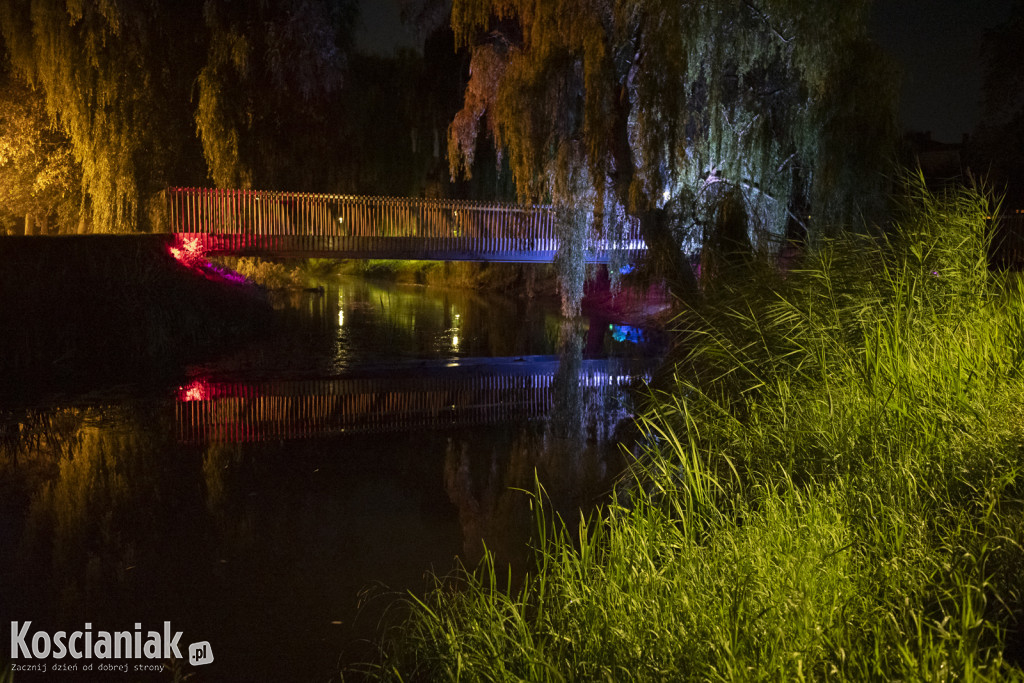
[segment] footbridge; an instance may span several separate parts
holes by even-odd
[[[381,372],[322,379],[272,380],[257,382],[214,382],[197,380],[179,389],[175,407],[178,441],[189,444],[216,442],[249,442],[308,438],[341,434],[428,430],[546,419],[575,410],[585,423],[598,422],[612,426],[630,413],[625,390],[638,381],[649,379],[651,365],[627,367],[618,361],[587,360],[567,375],[557,359],[543,357],[522,359],[466,359],[456,363],[393,369]]]
[[[283,257],[315,257],[345,259],[409,259],[496,262],[552,262],[559,246],[553,207],[544,205],[527,206],[448,199],[379,197],[245,190],[174,187],[165,191],[172,232],[183,240],[198,241],[205,253]],[[631,221],[616,240],[591,238],[586,244],[587,262],[607,262],[615,251],[633,259],[647,249],[636,223]]]

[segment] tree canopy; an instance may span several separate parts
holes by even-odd
[[[863,30],[868,0],[741,0],[455,0],[450,13],[455,44],[470,47],[470,74],[461,105],[449,128],[449,167],[481,176],[481,139],[489,133],[498,152],[497,167],[510,169],[521,200],[554,202],[563,234],[562,265],[580,287],[585,237],[617,233],[629,218],[638,219],[652,252],[664,256],[666,272],[693,283],[680,247],[685,244],[758,245],[796,225],[810,228],[851,219],[882,180],[878,162],[894,128],[890,70]],[[352,165],[375,150],[358,139],[369,128],[389,145],[389,158],[372,175],[400,183],[385,167],[412,157],[418,174],[435,173],[434,121],[450,115],[449,86],[462,78],[462,57],[437,62],[461,73],[438,78],[437,67],[407,59],[359,62],[366,74],[348,74],[356,0],[192,0],[94,1],[0,0],[0,25],[13,66],[45,99],[47,113],[66,135],[81,170],[83,198],[97,231],[131,231],[145,224],[146,201],[168,184],[201,184],[209,176],[219,186],[333,191],[362,178]],[[444,7],[439,0],[406,3],[430,24]],[[400,78],[400,97],[372,81],[375,76]],[[361,86],[360,95],[342,90],[343,79]],[[407,128],[387,136],[388,121]],[[390,108],[383,116],[362,108]]]
[[[6,231],[22,232],[22,223],[29,215],[41,224],[55,225],[62,232],[76,229],[81,200],[81,171],[73,156],[70,141],[52,125],[42,96],[30,88],[28,84],[2,69],[0,73],[0,234]]]
[[[324,157],[324,135],[330,124],[325,101],[338,89],[354,16],[355,0],[290,0],[284,2],[213,0],[120,0],[52,2],[48,0],[0,0],[0,25],[13,67],[44,95],[48,114],[66,133],[82,172],[82,188],[96,231],[132,231],[145,224],[147,210],[158,207],[157,193],[169,184],[202,184],[208,174],[220,186],[248,186],[254,181],[272,189],[299,171],[316,178],[310,156]]]
[[[329,115],[336,110],[347,53],[351,47],[356,5],[352,0],[286,0],[282,2],[206,0],[203,12],[209,39],[206,61],[198,75],[196,120],[210,174],[217,186],[279,188],[288,181],[308,190],[322,189],[326,181],[318,153],[339,125]]]
[[[0,24],[13,66],[45,94],[47,110],[68,135],[82,170],[83,191],[90,200],[94,223],[104,230],[121,231],[135,229],[146,198],[168,182],[164,174],[171,158],[179,158],[191,139],[188,120],[182,113],[188,110],[188,93],[195,73],[194,42],[199,39],[190,22],[195,19],[195,3],[163,3],[156,0],[92,2],[77,1],[56,3],[45,0],[3,0],[0,4]]]
[[[669,274],[693,287],[679,246],[708,239],[727,213],[743,216],[755,244],[784,235],[789,224],[813,228],[853,219],[861,202],[883,183],[881,169],[887,143],[896,138],[893,71],[865,33],[868,0],[837,3],[830,0],[454,0],[451,19],[458,43],[472,48],[471,73],[462,108],[449,127],[449,164],[454,171],[470,169],[478,134],[485,129],[509,161],[522,200],[550,199],[558,210],[569,269],[580,275],[582,241],[588,232],[615,235],[626,215],[639,219],[647,244],[666,259]]]

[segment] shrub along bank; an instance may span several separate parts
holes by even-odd
[[[303,289],[329,286],[339,278],[350,277],[404,285],[419,285],[442,289],[463,289],[507,295],[547,302],[555,306],[560,298],[557,270],[553,264],[539,263],[534,264],[397,260],[359,260],[301,259],[285,261],[272,261],[251,257],[222,257],[216,258],[219,263],[267,289]],[[643,277],[623,276],[617,289],[613,288],[606,266],[589,266],[581,308],[583,314],[634,324],[649,324],[663,318],[671,303],[666,289],[660,284],[652,284]]]
[[[412,617],[389,633],[373,675],[406,680],[964,680],[1021,679],[1024,614],[1024,408],[1024,291],[1017,280],[988,272],[986,256],[986,200],[970,191],[938,197],[916,189],[885,236],[843,235],[825,242],[785,276],[750,263],[721,278],[702,306],[677,320],[683,338],[670,380],[653,393],[638,421],[645,440],[633,448],[635,467],[611,503],[572,534],[540,513],[534,570],[512,589],[505,571],[489,562],[413,604]]]
[[[330,284],[335,278],[348,276],[402,284],[412,284],[454,289],[471,289],[496,292],[517,292],[532,298],[554,298],[558,296],[556,271],[551,264],[530,264],[420,261],[414,260],[357,260],[301,259],[285,261],[273,261],[252,257],[218,257],[219,262],[258,284],[269,289],[307,288]]]

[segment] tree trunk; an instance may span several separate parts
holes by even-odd
[[[742,278],[752,256],[753,250],[749,232],[749,221],[742,198],[734,187],[720,198],[711,232],[705,240],[702,249],[702,266],[701,279],[706,282],[713,278],[723,277]]]
[[[692,266],[672,232],[669,217],[664,209],[655,208],[654,203],[646,196],[639,200],[643,206],[638,206],[631,193],[635,169],[635,161],[629,138],[629,120],[631,108],[628,94],[623,86],[616,101],[611,148],[615,165],[613,176],[613,188],[619,203],[640,221],[641,234],[647,246],[648,257],[655,274],[665,277],[671,293],[683,301],[694,302],[700,297],[700,290]]]
[[[693,302],[700,298],[700,290],[691,264],[672,232],[667,213],[664,209],[651,208],[640,215],[640,229],[648,250],[648,258],[655,273],[662,275],[666,278],[671,293],[686,302]]]
[[[29,236],[35,235],[35,227],[33,214],[30,212],[25,215],[24,235]]]

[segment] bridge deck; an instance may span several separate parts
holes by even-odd
[[[167,195],[172,231],[185,239],[199,241],[207,253],[309,257],[495,261],[518,262],[552,262],[559,246],[553,209],[549,206],[527,206],[442,199],[372,197],[190,188],[169,188]],[[624,223],[613,239],[594,238],[586,244],[588,262],[607,262],[616,250],[633,258],[646,248],[635,223]]]
[[[552,262],[557,251],[558,241],[526,238],[492,239],[473,237],[424,238],[418,237],[320,236],[267,236],[236,234],[179,233],[183,239],[200,239],[206,253],[245,256],[269,256],[303,258],[368,259],[395,259],[493,262]],[[607,263],[612,254],[602,243],[589,246],[588,262]],[[631,243],[617,243],[612,246],[632,256],[644,250],[643,242],[635,241]]]

